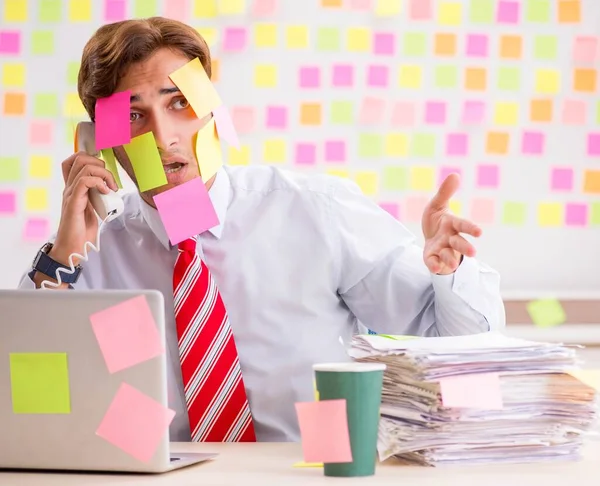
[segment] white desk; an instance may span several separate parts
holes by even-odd
[[[415,486],[562,486],[569,483],[578,486],[598,486],[600,482],[600,443],[591,443],[585,448],[586,458],[580,462],[566,463],[430,468],[400,465],[391,459],[379,465],[375,476],[364,478],[325,478],[321,468],[296,468],[292,465],[302,459],[300,444],[281,444],[266,443],[250,444],[200,444],[178,443],[173,446],[175,451],[188,451],[219,452],[220,456],[208,463],[201,464],[159,475],[144,475],[56,473],[12,473],[0,472],[0,485],[5,486],[49,486],[80,486],[106,484],[117,486],[145,485],[184,486],[246,486],[344,484]]]

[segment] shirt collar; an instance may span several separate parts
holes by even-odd
[[[219,221],[219,225],[206,230],[219,239],[222,233],[228,206],[230,189],[230,181],[228,175],[222,166],[217,173],[213,183],[209,191],[209,197],[214,207]],[[142,216],[152,231],[167,250],[174,248],[170,241],[159,214],[157,210],[149,205],[140,197],[140,203]]]

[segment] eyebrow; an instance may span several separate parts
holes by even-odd
[[[173,87],[169,88],[163,88],[159,90],[159,94],[162,95],[166,95],[174,93],[181,92],[179,88],[177,87]],[[130,103],[138,102],[141,101],[141,97],[139,94],[135,94],[130,97]]]

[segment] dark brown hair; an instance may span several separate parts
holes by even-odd
[[[78,79],[78,90],[79,96],[91,120],[95,118],[95,105],[97,99],[113,95],[120,79],[132,64],[145,60],[160,48],[166,47],[180,52],[190,59],[198,58],[210,79],[211,73],[210,52],[207,43],[195,29],[181,22],[161,17],[127,20],[105,25],[98,29],[84,47]]]

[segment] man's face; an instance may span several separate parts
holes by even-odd
[[[195,135],[210,119],[210,114],[202,119],[198,118],[186,99],[169,77],[171,73],[189,62],[189,59],[182,54],[168,49],[160,49],[147,60],[132,65],[118,84],[116,91],[131,90],[131,107],[130,111],[131,137],[133,138],[151,131],[155,138],[157,146],[165,171],[168,184],[142,193],[143,200],[154,207],[153,196],[199,176],[199,168],[195,154]],[[115,147],[115,153],[123,168],[137,185],[132,166],[123,147]]]

